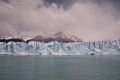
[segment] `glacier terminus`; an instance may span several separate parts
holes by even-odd
[[[28,42],[13,42],[11,41],[7,43],[5,42],[0,42],[0,55],[6,55],[4,54],[9,55],[101,55],[114,54],[119,55],[120,53],[120,40],[107,40],[105,41],[89,42],[71,42],[67,43],[63,42],[53,41],[47,43],[41,42],[33,41],[26,43]]]

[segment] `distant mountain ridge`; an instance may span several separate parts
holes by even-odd
[[[66,34],[65,34],[62,32],[57,32],[59,33],[48,35],[50,36],[45,35],[47,36],[38,35],[33,38],[29,39],[26,39],[22,37],[14,38],[16,37],[6,37],[0,38],[0,42],[11,42],[9,41],[18,42],[28,42],[26,43],[33,41],[39,42],[43,42],[47,43],[52,41],[65,42],[65,43],[72,42],[79,42],[83,41],[74,35]]]
[[[35,37],[32,39],[28,40],[28,42],[31,41],[36,41],[45,42],[45,43],[53,41],[64,42],[68,43],[69,42],[77,42],[82,41],[82,40],[73,35],[67,34],[62,33],[64,32],[59,32],[55,34],[52,34],[46,37],[47,36],[43,36],[39,35]]]

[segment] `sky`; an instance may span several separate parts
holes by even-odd
[[[37,35],[42,35],[46,36],[46,35],[55,33],[60,32],[61,32],[74,35],[78,37],[83,40],[87,41],[91,41],[96,40],[96,41],[101,40],[112,39],[112,40],[116,39],[120,39],[120,0],[0,0],[0,37],[7,36],[14,36],[14,37],[18,36],[29,37],[33,37]]]

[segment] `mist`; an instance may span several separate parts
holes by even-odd
[[[92,1],[91,2],[87,0],[85,1],[77,1],[77,0],[74,2],[72,1],[67,7],[67,4],[63,4],[59,5],[53,2],[49,3],[49,5],[43,0],[4,0],[0,0],[0,37],[7,36],[12,36],[16,37],[17,36],[34,37],[34,36],[43,34],[45,35],[53,33],[62,32],[71,34],[76,36],[86,41],[95,40],[114,39],[119,39],[120,37],[120,22],[119,11],[116,9],[115,8],[111,2],[111,1],[104,2],[104,1],[100,4],[97,3]]]

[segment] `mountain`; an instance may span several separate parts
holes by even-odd
[[[65,43],[72,42],[79,42],[83,41],[74,35],[66,34],[62,32],[58,32],[58,33],[46,35],[42,36],[44,35],[38,35],[33,38],[21,37],[17,37],[5,36],[1,38],[0,37],[0,42],[7,42],[5,43],[12,42],[27,42],[27,43],[31,41],[43,42],[47,43],[52,41],[65,42]]]
[[[20,38],[8,37],[6,38],[2,38],[1,37],[0,42],[7,42],[5,43],[12,42],[26,42],[24,40]]]
[[[62,33],[64,32],[59,32],[55,34],[50,34],[50,35],[46,37],[47,36],[43,36],[39,35],[35,37],[34,38],[27,41],[27,42],[34,41],[45,42],[45,43],[53,41],[64,42],[68,43],[69,42],[81,42],[82,40],[73,35],[67,34]]]
[[[18,36],[17,37],[9,36],[3,36],[5,37],[0,37],[0,42],[7,42],[5,43],[12,42],[26,42],[26,41],[31,39],[32,38]]]

